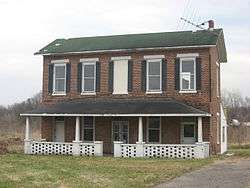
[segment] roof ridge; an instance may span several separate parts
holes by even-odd
[[[194,31],[190,30],[185,30],[181,31],[171,31],[163,32],[165,31],[160,32],[156,32],[142,33],[132,33],[122,34],[106,35],[89,36],[84,37],[83,35],[83,37],[79,37],[65,38],[59,38],[55,40],[63,40],[61,39],[68,40],[80,39],[87,38],[91,38],[112,37],[123,36],[140,35],[146,35],[157,34],[174,33],[183,33],[188,32],[192,33],[208,31],[210,32],[212,31],[206,30],[198,30]],[[222,30],[222,28],[216,28],[218,29],[215,29],[211,32]]]

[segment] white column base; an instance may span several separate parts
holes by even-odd
[[[24,153],[27,154],[31,154],[31,144],[32,140],[30,139],[24,139]]]
[[[94,150],[94,156],[103,156],[103,141],[94,141],[94,143],[95,147],[94,145],[95,149],[94,148],[95,152]]]
[[[195,149],[195,158],[200,159],[206,158],[205,157],[204,143],[200,142],[198,142],[194,144],[196,145]]]
[[[114,157],[121,157],[121,144],[123,144],[123,142],[119,141],[114,141]]]
[[[73,145],[72,152],[74,156],[80,156],[80,143],[83,143],[80,141],[73,141]]]
[[[136,142],[136,157],[144,157],[144,146],[145,142]]]

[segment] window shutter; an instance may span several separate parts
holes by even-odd
[[[109,63],[109,78],[108,85],[109,83],[108,88],[109,92],[113,92],[113,83],[114,69],[114,63],[115,62],[111,61]]]
[[[53,78],[54,64],[49,64],[48,71],[48,93],[51,94],[52,94],[53,90]]]
[[[82,63],[78,63],[78,68],[77,83],[77,90],[80,94],[82,91]]]
[[[146,91],[146,60],[143,60],[141,63],[141,89],[142,91]]]
[[[130,60],[128,62],[128,92],[132,92],[133,88],[133,62],[134,61]]]
[[[98,60],[96,63],[96,92],[100,92],[100,63]]]
[[[167,82],[167,63],[166,59],[162,59],[162,91],[166,91],[166,90],[167,84],[166,86]]]
[[[180,90],[180,60],[181,59],[177,58],[175,60],[175,88],[176,90]]]
[[[71,65],[72,64],[68,63],[66,65],[66,93],[70,92],[70,88],[71,74]]]
[[[197,57],[196,60],[196,90],[201,90],[201,58]]]

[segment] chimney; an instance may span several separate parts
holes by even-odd
[[[214,21],[213,20],[209,20],[208,23],[208,28],[209,30],[213,30],[214,28]]]

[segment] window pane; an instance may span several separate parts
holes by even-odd
[[[113,135],[113,140],[115,141],[119,141],[119,133],[118,132],[114,132]]]
[[[190,89],[194,89],[194,75],[191,75],[190,82]]]
[[[181,79],[182,85],[182,89],[184,90],[188,90],[189,89],[190,81],[190,75],[182,75],[182,81]]]
[[[85,78],[84,81],[84,91],[94,91],[94,81],[96,81],[92,78],[88,79],[90,78]]]
[[[148,80],[149,84],[148,82],[148,88],[149,86],[148,90],[160,90],[160,77],[158,76],[152,76],[154,77],[149,76]]]
[[[194,125],[192,124],[188,125],[184,125],[184,137],[194,137]]]
[[[159,135],[160,131],[158,130],[149,130],[148,135],[149,133],[149,136],[148,141],[151,142],[159,142]]]
[[[125,142],[123,143],[128,143],[128,134],[127,133],[123,133],[122,135],[121,133],[121,141]]]
[[[194,74],[194,61],[192,60],[186,60],[182,61],[182,72],[191,72],[189,73]]]
[[[84,129],[84,140],[87,141],[93,141],[93,129]]]
[[[93,117],[84,117],[84,123],[87,124],[92,124],[93,126]]]
[[[84,122],[83,130],[84,128],[84,140],[87,141],[93,141],[94,124],[94,118],[92,117],[84,117],[83,124]]]
[[[55,91],[65,91],[65,79],[56,79],[55,82]]]
[[[55,77],[58,78],[65,78],[65,66],[55,66]]]
[[[149,118],[149,128],[158,128],[159,130],[160,126],[160,118],[158,117],[153,117]]]
[[[95,66],[93,65],[84,65],[84,77],[94,77],[94,74],[95,70],[94,72]]]
[[[149,68],[148,73],[150,75],[160,75],[160,67],[161,63],[159,62],[148,62],[148,70]]]

